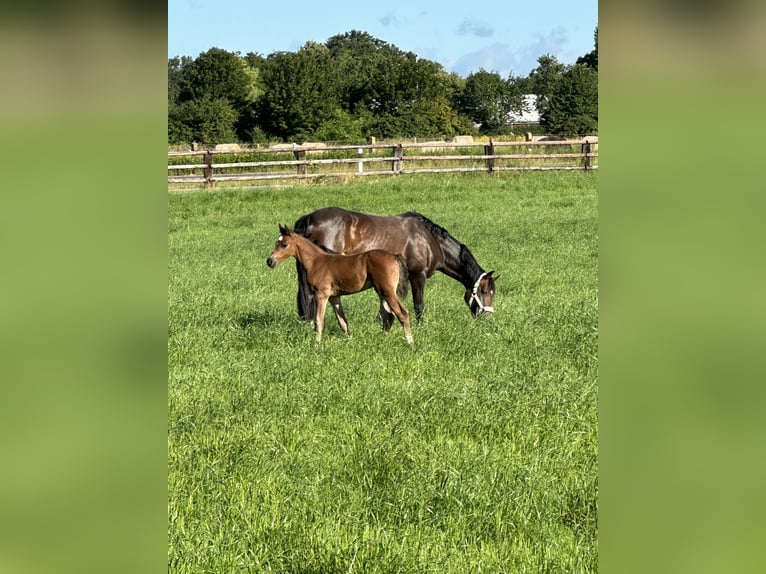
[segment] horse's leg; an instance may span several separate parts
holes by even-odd
[[[315,329],[317,342],[321,342],[322,333],[324,324],[324,318],[328,297],[324,295],[316,294],[315,301],[316,313],[314,321],[314,325]]]
[[[426,275],[424,271],[419,273],[410,274],[410,281],[412,290],[413,304],[417,322],[421,322],[424,309],[424,289],[426,281]]]
[[[339,325],[346,335],[349,335],[348,322],[345,316],[344,311],[342,305],[340,296],[335,296],[328,298],[333,308],[337,320]]]
[[[384,332],[385,331],[389,331],[393,323],[394,317],[391,311],[388,307],[383,297],[380,297],[380,303],[379,316],[382,322]]]
[[[381,301],[385,303],[392,311],[404,328],[406,340],[408,344],[412,344],[413,340],[409,318],[409,314],[406,308],[401,303],[397,297],[395,287],[385,289],[381,295]]]

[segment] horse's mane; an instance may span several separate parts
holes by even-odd
[[[463,271],[471,278],[479,277],[484,271],[466,245],[454,238],[448,231],[425,216],[415,211],[411,211],[401,214],[402,217],[409,217],[417,220],[424,225],[433,236],[445,242],[450,243],[453,249],[459,249],[458,260]]]
[[[308,214],[302,216],[297,220],[295,222],[293,226],[293,230],[299,234],[305,236],[309,221],[310,218]]]
[[[400,215],[403,217],[408,217],[416,219],[422,223],[435,237],[445,240],[451,240],[459,244],[460,244],[448,231],[425,216],[415,211],[410,211]]]

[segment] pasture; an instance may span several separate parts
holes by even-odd
[[[360,180],[347,184],[303,185],[280,189],[232,190],[168,194],[168,570],[173,573],[228,572],[342,573],[597,572],[597,345],[598,339],[597,172],[534,172],[491,177],[481,174],[436,174]],[[471,318],[459,283],[438,272],[426,283],[424,321],[415,323],[410,292],[405,302],[413,321],[414,345],[406,344],[399,324],[384,336],[377,319],[378,299],[372,290],[342,298],[352,337],[346,338],[328,308],[323,340],[317,345],[311,326],[296,317],[296,267],[291,260],[271,270],[265,263],[278,235],[278,224],[292,225],[299,216],[329,204],[380,215],[419,210],[468,246],[480,264],[498,275],[494,314]]]

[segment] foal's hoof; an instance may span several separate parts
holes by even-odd
[[[410,335],[409,334],[406,338],[407,344],[412,345],[413,343],[413,337]]]

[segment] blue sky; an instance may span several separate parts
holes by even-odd
[[[482,68],[499,73],[505,78],[510,72],[518,76],[525,76],[535,67],[538,56],[549,53],[567,65],[593,49],[593,34],[598,22],[598,0],[499,0],[488,2],[472,2],[468,0],[411,0],[407,2],[361,2],[332,0],[263,0],[168,0],[168,56],[196,56],[213,47],[243,54],[255,52],[265,56],[278,51],[296,51],[308,41],[323,43],[332,36],[354,30],[364,31],[377,38],[424,58],[441,63],[446,70],[456,72],[463,77]]]

